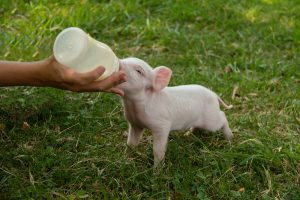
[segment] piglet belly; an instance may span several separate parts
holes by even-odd
[[[171,118],[172,118],[172,123],[171,130],[185,130],[195,126],[195,124],[199,122],[201,116],[201,112],[200,112],[202,105],[202,103],[194,100],[180,99],[176,104],[173,110]]]

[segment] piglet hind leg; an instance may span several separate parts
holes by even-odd
[[[154,166],[155,168],[159,166],[162,163],[164,159],[167,146],[169,133],[169,130],[164,130],[166,131],[154,132],[153,133],[153,146],[154,162]]]
[[[226,140],[227,140],[231,141],[233,137],[232,131],[231,130],[229,126],[229,124],[226,117],[224,112],[222,111],[220,111],[220,115],[222,122],[222,128],[221,126],[223,133],[223,134]]]
[[[129,131],[127,141],[127,145],[131,148],[133,148],[137,146],[139,142],[142,137],[144,129],[133,125],[131,124],[129,124]]]

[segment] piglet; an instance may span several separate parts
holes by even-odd
[[[222,129],[225,138],[230,141],[233,136],[225,115],[219,108],[219,102],[227,109],[232,107],[225,104],[220,97],[210,90],[200,85],[186,85],[171,87],[167,87],[173,72],[168,68],[164,66],[157,67],[153,69],[143,60],[131,57],[120,60],[121,69],[125,71],[128,81],[118,86],[124,91],[123,102],[125,116],[129,125],[127,144],[130,148],[137,146],[142,136],[144,129],[147,128],[151,130],[153,137],[154,166],[157,166],[164,158],[168,140],[169,132],[174,130],[197,129],[204,129],[210,131],[215,131]]]

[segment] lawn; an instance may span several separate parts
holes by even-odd
[[[103,93],[75,93],[49,88],[17,87],[0,87],[0,199],[212,199],[300,199],[300,16],[300,0],[258,0],[248,1],[232,0],[228,1],[214,0],[187,1],[181,0],[124,1],[26,0],[0,0],[0,60],[34,61],[43,59],[51,55],[53,43],[57,34],[66,27],[75,26],[82,28],[95,38],[110,45],[119,58],[134,56],[145,60],[152,66],[165,65],[174,70],[170,85],[200,84],[212,89],[227,102],[234,105],[233,109],[225,111],[234,134],[232,143],[225,141],[221,133],[198,132],[187,136],[182,132],[175,132],[170,135],[165,164],[160,170],[153,169],[153,157],[150,133],[146,133],[142,142],[136,150],[129,150],[126,145],[126,136],[127,124],[123,116],[120,98],[116,95]]]

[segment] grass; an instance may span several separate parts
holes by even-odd
[[[145,60],[153,66],[166,65],[173,69],[172,85],[196,83],[211,88],[226,101],[234,105],[234,109],[225,111],[235,137],[231,144],[227,143],[220,133],[211,133],[201,132],[188,136],[183,136],[183,132],[175,132],[171,134],[164,167],[157,173],[152,168],[153,162],[152,147],[148,132],[139,147],[133,151],[127,149],[124,133],[128,128],[122,113],[120,99],[114,95],[101,93],[79,94],[48,88],[13,87],[0,89],[0,199],[300,199],[300,86],[300,21],[300,4],[299,0],[287,1],[280,0],[226,1],[217,0],[185,1],[179,0],[153,1],[57,1],[14,1],[2,0],[0,10],[0,60],[33,61],[43,59],[51,55],[53,42],[57,34],[63,29],[70,26],[81,27],[95,38],[108,44],[120,58],[134,56]],[[236,91],[232,97],[234,87]]]

